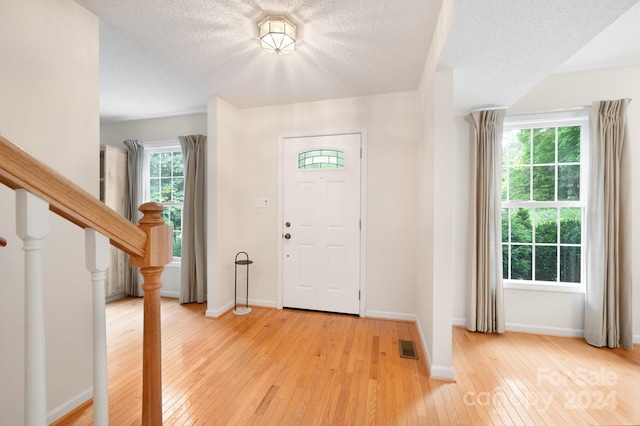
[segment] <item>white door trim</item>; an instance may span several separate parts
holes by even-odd
[[[367,159],[367,132],[365,128],[350,128],[346,129],[280,133],[278,140],[278,203],[277,247],[277,296],[276,305],[277,309],[283,309],[283,263],[284,205],[284,173],[283,150],[285,138],[304,137],[331,136],[353,134],[360,135],[362,152],[360,170],[360,215],[361,221],[360,244],[360,293],[359,316],[365,318],[366,306],[366,227]]]

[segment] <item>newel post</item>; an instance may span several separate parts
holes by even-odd
[[[145,203],[138,208],[144,215],[139,221],[139,227],[147,234],[147,238],[144,257],[130,257],[131,265],[139,268],[144,280],[142,287],[144,294],[143,368],[142,425],[162,425],[162,394],[161,371],[161,339],[160,316],[160,290],[162,286],[161,277],[165,265],[172,261],[172,232],[171,227],[167,226],[161,216],[164,207],[156,203]]]

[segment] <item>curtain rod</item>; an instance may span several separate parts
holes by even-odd
[[[591,109],[592,105],[585,105],[581,106],[566,108],[555,109],[535,112],[527,112],[507,114],[512,116],[519,115],[545,114],[549,113],[560,112],[566,112],[586,110]],[[488,106],[484,107],[480,107],[468,110],[467,113],[477,112],[491,110],[508,110],[511,106]]]
[[[533,112],[509,113],[507,111],[506,116],[511,117],[526,115],[530,116],[533,115],[554,113],[587,111],[591,109],[593,105],[583,105],[581,106],[571,107],[567,108],[563,108],[548,110]],[[465,115],[470,113],[491,110],[501,110],[503,109],[508,110],[511,106],[488,106],[484,107],[480,107],[469,110],[461,115]]]
[[[507,116],[534,115],[539,114],[559,113],[566,112],[576,112],[590,110],[593,105],[584,105],[580,106],[568,108],[564,108],[532,112],[511,113],[507,113]]]
[[[569,113],[574,112],[587,111],[591,109],[593,105],[583,105],[579,106],[567,108],[563,108],[533,112],[529,112],[509,113],[508,110],[511,106],[492,106],[480,107],[468,110],[466,112],[455,114],[457,116],[465,116],[471,113],[483,111],[500,110],[507,110],[505,117],[530,116],[550,114],[557,113]]]
[[[505,110],[509,108],[509,106],[487,106],[485,107],[480,107],[472,109],[467,111],[467,113],[471,113],[476,112],[491,110],[500,110],[505,109]]]

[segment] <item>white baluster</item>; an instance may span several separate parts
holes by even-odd
[[[16,222],[17,234],[24,241],[25,261],[25,425],[30,426],[39,426],[47,424],[46,411],[46,366],[45,343],[43,278],[43,256],[44,240],[48,234],[49,228],[49,203],[20,188],[16,193]]]
[[[107,370],[106,326],[105,309],[105,289],[106,271],[110,263],[110,246],[108,238],[94,230],[86,228],[85,233],[86,257],[86,267],[91,273],[91,278],[93,285],[93,394],[93,424],[97,426],[108,426],[108,393]]]

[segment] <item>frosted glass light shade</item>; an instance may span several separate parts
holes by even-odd
[[[261,20],[258,24],[262,47],[273,52],[275,54],[285,54],[295,50],[296,25],[286,18],[282,16],[268,16]]]

